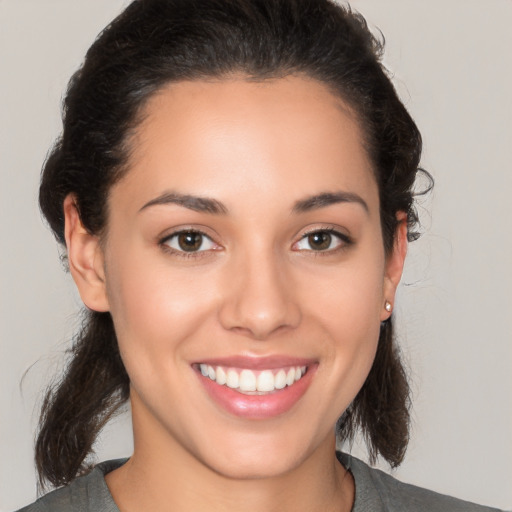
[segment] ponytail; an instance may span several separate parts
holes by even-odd
[[[85,462],[101,429],[129,398],[129,379],[120,357],[112,320],[110,314],[88,311],[83,327],[70,350],[71,359],[61,380],[47,389],[41,409],[40,425],[35,448],[36,466],[41,487],[45,488],[47,483],[57,487],[67,484],[77,476],[86,473],[90,468]]]
[[[382,322],[376,356],[369,374],[363,386],[354,400],[345,413],[340,418],[337,425],[338,440],[351,442],[359,428],[365,439],[370,462],[374,463],[380,454],[392,467],[398,467],[404,458],[409,439],[410,410],[410,389],[404,367],[401,360],[399,351],[394,341],[392,319]]]

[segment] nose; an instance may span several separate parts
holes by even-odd
[[[270,255],[264,256],[260,254],[249,258],[245,258],[240,264],[231,266],[228,272],[226,285],[222,304],[219,311],[219,318],[222,325],[225,329],[238,332],[257,340],[265,340],[278,331],[297,328],[301,320],[301,312],[291,279],[287,277],[285,266]]]

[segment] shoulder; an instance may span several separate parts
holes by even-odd
[[[104,476],[109,472],[122,465],[127,459],[121,459],[104,462],[95,466],[93,470],[88,474],[77,478],[68,485],[55,490],[38,499],[37,501],[21,509],[16,512],[89,512],[101,510],[103,512],[119,512],[117,507],[114,502],[106,484]]]
[[[338,454],[339,461],[352,473],[355,481],[356,491],[355,501],[353,512],[367,511],[378,512],[490,512],[497,512],[497,509],[487,507],[461,500],[416,486],[404,483],[384,472],[370,467],[356,458],[345,454]]]

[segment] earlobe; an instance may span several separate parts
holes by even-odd
[[[407,214],[401,211],[397,213],[397,225],[393,247],[386,261],[384,281],[384,288],[383,305],[381,317],[381,322],[389,318],[393,309],[396,291],[401,278],[404,266],[408,243],[407,234]]]
[[[63,206],[65,221],[65,236],[69,266],[70,271],[84,303],[89,309],[100,312],[104,312],[110,310],[106,291],[103,253],[98,236],[89,233],[82,224],[73,193],[69,194],[64,201]]]

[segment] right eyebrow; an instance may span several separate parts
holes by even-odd
[[[228,211],[226,207],[216,199],[172,192],[166,192],[149,201],[140,208],[139,212],[150,207],[157,205],[175,204],[197,212],[201,212],[219,215],[220,214],[226,214]]]
[[[343,203],[351,203],[360,204],[367,214],[369,210],[368,204],[364,201],[362,197],[354,193],[343,191],[336,192],[326,192],[311,196],[305,198],[296,202],[292,211],[296,213],[302,213],[326,207],[334,204]]]

